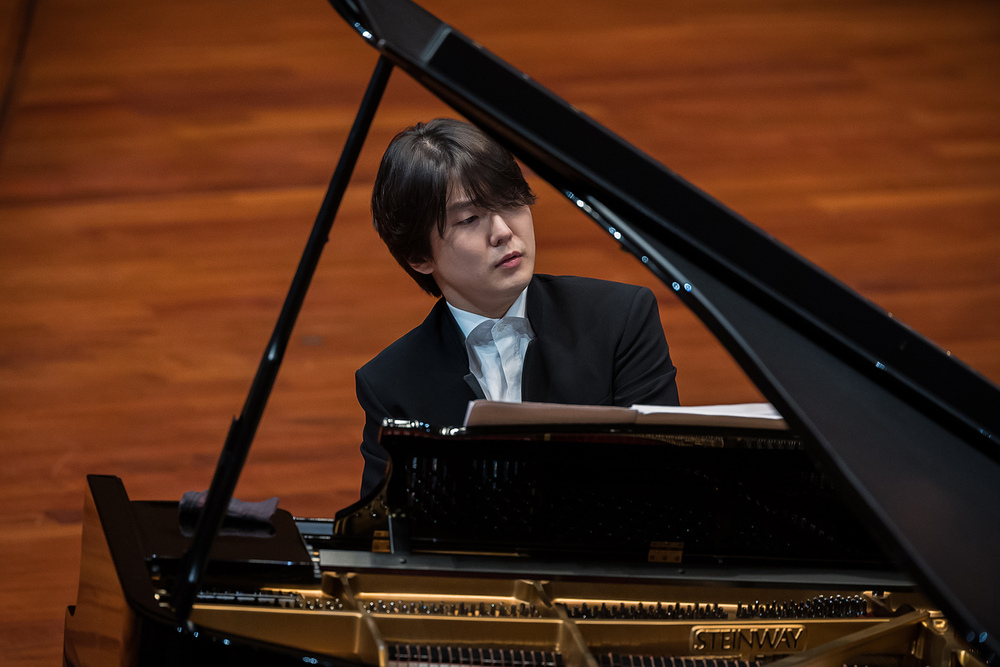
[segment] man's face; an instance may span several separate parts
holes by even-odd
[[[431,233],[432,259],[411,264],[415,271],[433,275],[445,299],[455,307],[492,318],[502,317],[533,276],[535,247],[530,207],[524,206],[488,212],[473,205],[462,188],[454,188],[448,199],[444,233],[440,236],[435,228]]]

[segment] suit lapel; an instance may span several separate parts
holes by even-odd
[[[526,351],[522,374],[522,401],[545,401],[550,392],[551,373],[546,364],[547,359],[548,339],[545,335],[551,324],[546,318],[551,311],[549,296],[543,283],[534,276],[528,287],[526,314],[536,337],[529,344]]]
[[[486,399],[485,394],[479,382],[476,378],[473,373],[470,372],[463,377],[464,381],[472,390],[476,399]]]
[[[440,370],[439,385],[443,395],[454,397],[462,407],[463,415],[467,401],[486,398],[476,379],[469,371],[469,362],[462,332],[444,299],[440,299],[432,311],[433,327],[438,334],[432,338],[440,342],[440,347],[434,351],[439,357],[439,363],[433,365]]]

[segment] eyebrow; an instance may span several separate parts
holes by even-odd
[[[475,205],[471,199],[464,199],[447,206],[446,211],[450,213],[459,210],[470,207]]]

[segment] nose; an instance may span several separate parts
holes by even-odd
[[[490,216],[491,225],[490,230],[490,242],[492,246],[498,246],[509,241],[513,234],[504,217],[501,213],[493,212]]]

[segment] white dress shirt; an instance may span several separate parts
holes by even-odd
[[[521,379],[525,354],[530,341],[535,337],[526,316],[526,288],[501,319],[493,319],[456,308],[449,303],[447,304],[464,334],[471,372],[476,377],[487,399],[508,402],[521,402]]]

